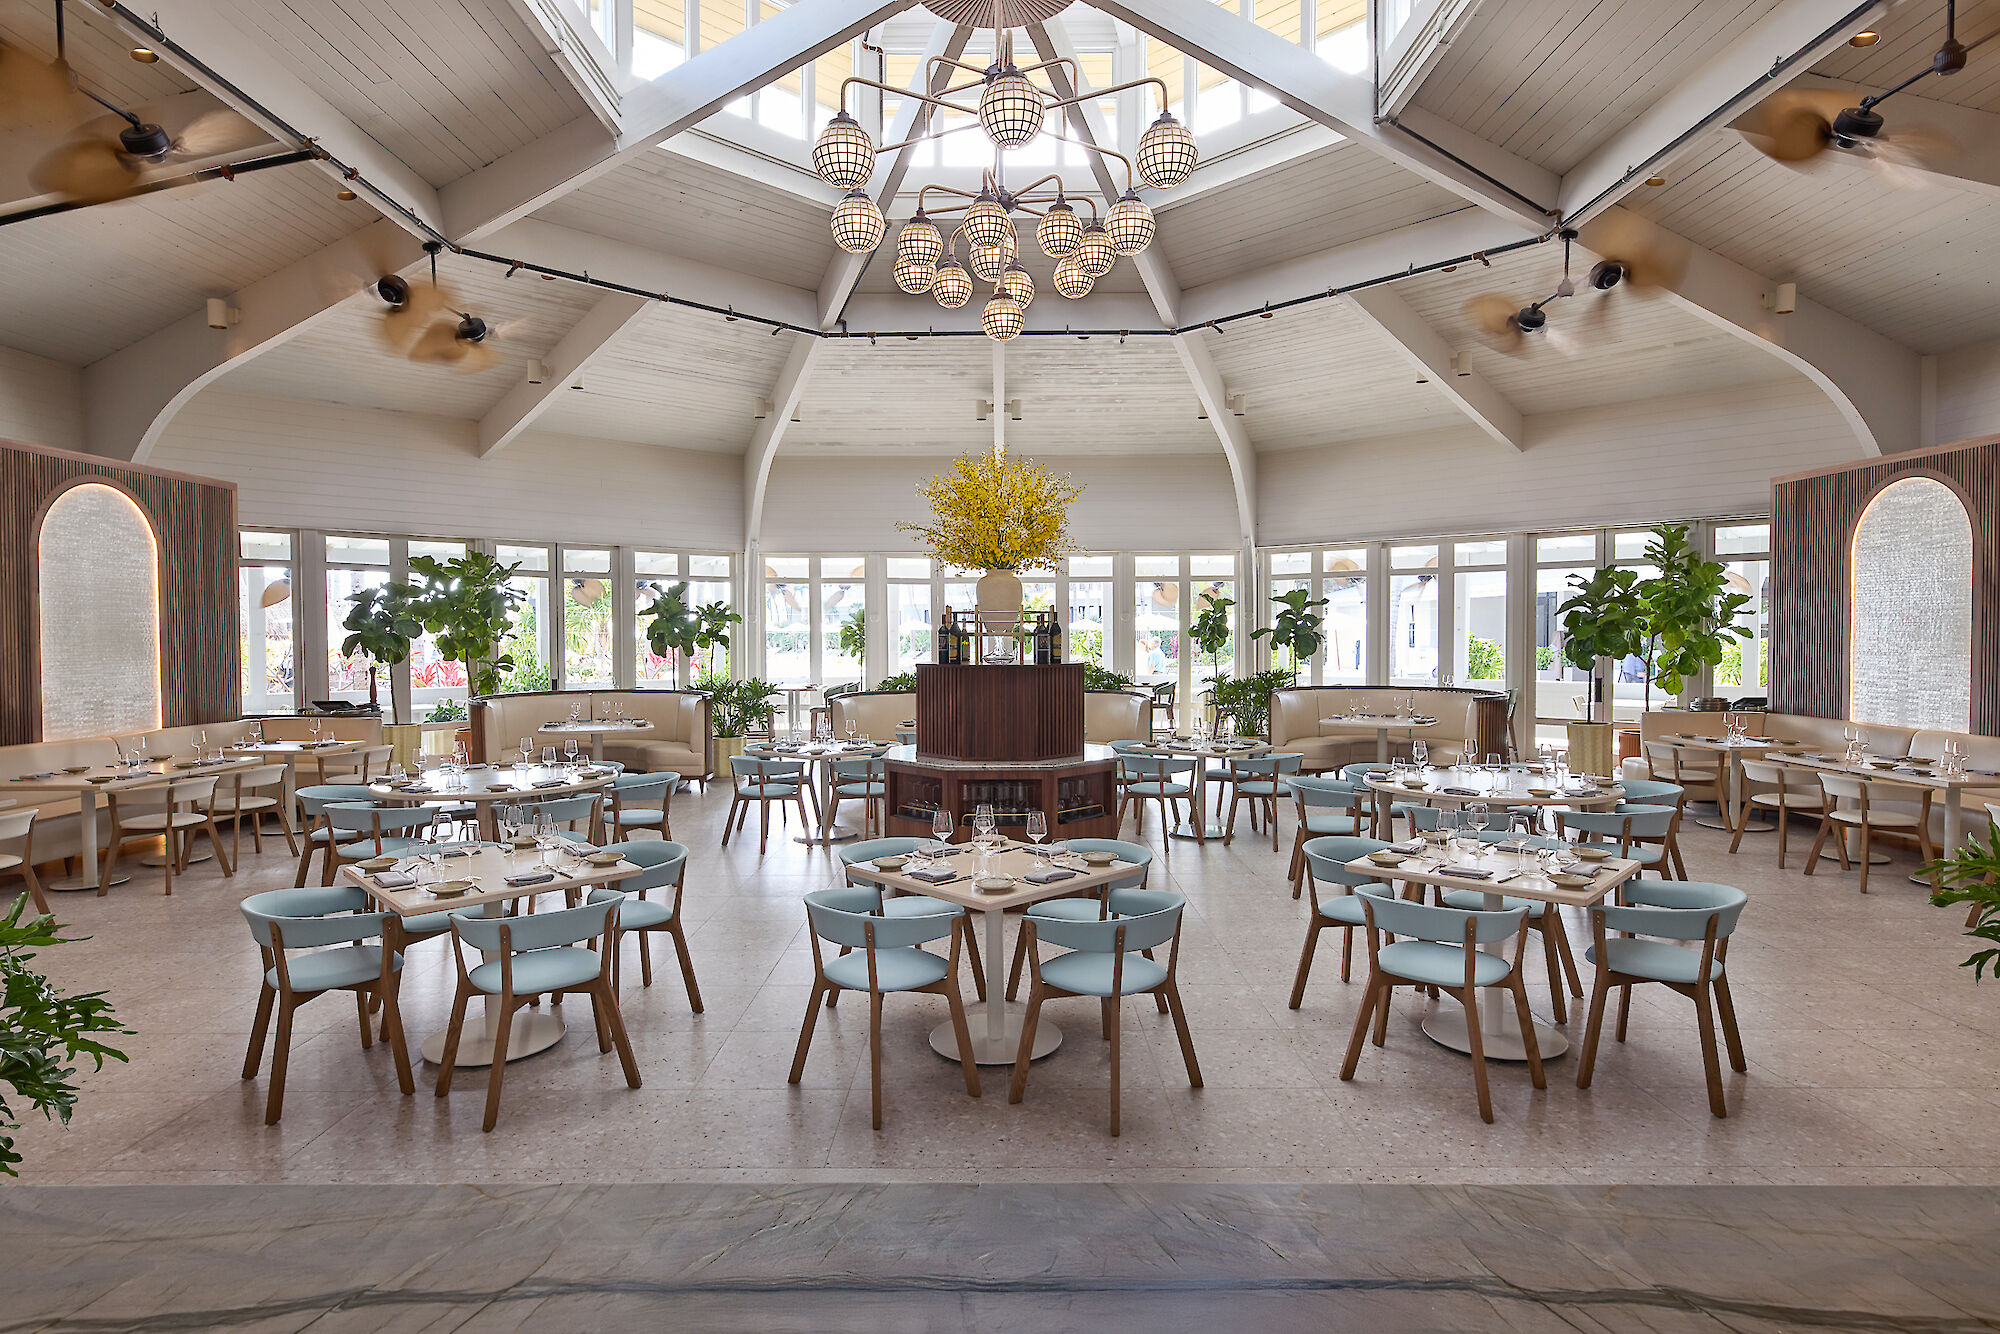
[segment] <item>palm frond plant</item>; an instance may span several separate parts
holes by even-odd
[[[107,1059],[126,1060],[124,1053],[101,1042],[99,1037],[133,1032],[119,1022],[104,991],[67,995],[29,965],[37,951],[83,938],[61,936],[62,926],[49,914],[22,920],[29,898],[23,893],[0,923],[0,1173],[15,1177],[21,1161],[12,1132],[19,1130],[23,1110],[32,1110],[67,1127],[77,1101],[75,1062],[88,1057],[99,1070]]]
[[[1923,868],[1923,874],[1935,876],[1941,886],[1932,896],[1932,902],[1940,907],[1963,903],[1972,905],[1964,935],[1990,945],[1966,958],[1960,966],[1972,968],[1976,982],[1990,966],[2000,978],[2000,824],[1989,825],[1987,845],[1969,842],[1949,857],[1941,858]]]

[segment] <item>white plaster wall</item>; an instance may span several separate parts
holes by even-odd
[[[82,373],[79,368],[12,348],[0,347],[0,437],[41,446],[79,451],[83,450]]]
[[[1936,360],[1934,443],[1950,443],[1967,438],[2000,433],[2000,339],[1968,345],[1939,355]]]

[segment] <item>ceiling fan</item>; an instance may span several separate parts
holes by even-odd
[[[496,328],[483,318],[460,308],[463,304],[437,281],[436,266],[442,243],[431,240],[423,245],[431,261],[429,282],[412,283],[393,272],[374,281],[373,292],[390,307],[380,320],[379,331],[387,346],[412,362],[447,365],[463,373],[477,373],[497,367],[501,358],[493,343],[502,340],[523,322],[517,321]]]
[[[2000,30],[1967,44],[1956,39],[1955,0],[1947,0],[1945,38],[1927,66],[1881,93],[1867,95],[1855,102],[1850,94],[1834,90],[1786,89],[1773,94],[1746,116],[1740,126],[1751,144],[1770,158],[1795,166],[1812,161],[1832,147],[1864,158],[1889,173],[1903,166],[1936,162],[1955,153],[1959,146],[1944,131],[1925,125],[1908,125],[1889,130],[1878,105],[1928,76],[1948,76],[1964,69],[1970,52],[2000,34]]]
[[[0,48],[0,129],[65,136],[64,141],[38,159],[29,170],[29,180],[38,192],[90,203],[110,202],[138,192],[148,168],[170,162],[209,157],[252,144],[266,137],[235,111],[214,108],[192,116],[144,106],[129,110],[83,87],[66,58],[65,0],[55,0],[57,59],[46,63],[17,48]],[[94,103],[112,114],[82,120],[92,109],[86,103]]]
[[[1548,309],[1555,301],[1576,296],[1581,289],[1598,293],[1578,329],[1599,329],[1610,312],[1611,293],[1622,287],[1642,295],[1677,287],[1684,276],[1691,248],[1641,221],[1613,212],[1587,224],[1582,232],[1566,228],[1559,234],[1564,246],[1563,278],[1550,296],[1525,304],[1507,293],[1483,293],[1469,300],[1463,309],[1490,346],[1506,355],[1524,355],[1532,349],[1532,340],[1545,341],[1566,355],[1581,350],[1562,329],[1549,326]],[[1579,240],[1602,258],[1592,265],[1580,284],[1572,277],[1572,244]]]

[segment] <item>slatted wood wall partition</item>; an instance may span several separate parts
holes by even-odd
[[[1772,502],[1772,638],[1769,695],[1773,710],[1830,718],[1847,716],[1851,551],[1855,528],[1874,495],[1893,481],[1928,475],[1950,485],[1967,503],[1973,534],[1972,729],[1979,734],[2000,735],[2000,435],[1774,480]]]
[[[240,714],[240,635],[236,581],[236,493],[234,485],[0,439],[0,744],[19,744],[40,739],[38,543],[41,516],[61,491],[92,480],[116,486],[132,497],[150,520],[158,542],[163,723],[172,726],[234,719]]]

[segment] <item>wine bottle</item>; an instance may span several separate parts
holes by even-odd
[[[950,609],[946,607],[940,614],[935,633],[935,661],[941,665],[950,663],[951,657]]]
[[[1049,660],[1052,665],[1060,665],[1063,661],[1063,630],[1058,614],[1052,610],[1049,614],[1050,638],[1050,656]]]

